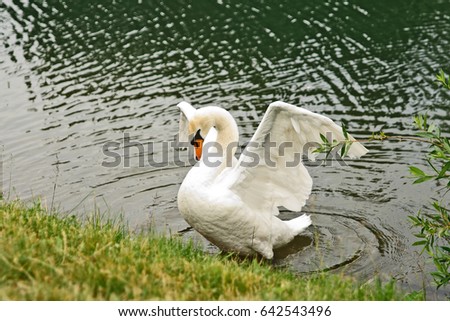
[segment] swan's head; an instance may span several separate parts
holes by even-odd
[[[193,108],[188,102],[182,102],[177,105],[181,111],[179,134],[180,141],[187,142],[189,136],[193,136],[191,143],[195,149],[195,157],[197,161],[201,160],[204,140],[218,142],[222,146],[222,150],[226,150],[231,142],[234,145],[238,142],[239,136],[237,125],[231,114],[223,108],[213,106],[205,107],[198,109]],[[209,132],[212,132],[218,136],[211,135],[208,137]],[[233,156],[235,151],[235,147],[232,147]],[[211,131],[211,127],[216,130]]]
[[[211,116],[210,112],[208,112],[207,108],[197,109],[193,118],[189,121],[189,125],[188,129],[189,131],[189,135],[193,135],[191,143],[194,147],[196,160],[198,161],[201,159],[202,153],[203,143],[211,128],[215,126],[214,120]]]

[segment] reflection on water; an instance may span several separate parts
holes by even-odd
[[[411,115],[425,111],[446,130],[450,130],[449,92],[438,89],[433,82],[435,73],[442,67],[448,71],[449,33],[449,1],[349,1],[255,1],[248,3],[225,1],[59,1],[4,0],[0,7],[0,140],[3,145],[4,193],[27,198],[41,196],[49,202],[53,197],[64,210],[82,214],[91,210],[95,204],[113,215],[123,211],[131,226],[144,229],[151,222],[161,231],[173,233],[187,228],[176,207],[176,191],[189,168],[170,165],[163,167],[139,166],[139,149],[130,147],[129,166],[105,167],[102,146],[108,142],[119,142],[126,132],[132,141],[154,144],[154,148],[145,150],[146,156],[163,159],[163,142],[171,141],[178,128],[178,112],[175,106],[181,100],[187,100],[198,106],[213,104],[228,108],[239,123],[242,143],[251,137],[270,101],[281,100],[327,115],[337,122],[345,120],[355,137],[364,137],[381,130],[394,134],[411,135]],[[423,163],[420,144],[409,142],[367,143],[371,153],[362,159],[349,162],[347,166],[310,167],[314,182],[313,194],[304,211],[313,214],[314,227],[290,249],[279,252],[279,263],[300,272],[322,269],[341,269],[368,279],[376,272],[393,276],[403,281],[407,289],[421,288],[423,263],[410,245],[413,240],[406,216],[415,212],[434,195],[434,185],[411,186],[406,165]],[[189,230],[185,237],[201,238]],[[285,219],[298,214],[283,213]]]

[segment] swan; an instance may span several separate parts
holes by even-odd
[[[273,259],[273,250],[288,243],[311,224],[311,216],[304,214],[287,222],[278,218],[278,207],[282,206],[291,211],[300,211],[311,193],[312,187],[312,180],[306,168],[299,160],[299,156],[304,149],[311,151],[321,140],[320,135],[332,135],[332,139],[343,140],[342,128],[327,117],[290,104],[278,101],[270,104],[254,135],[238,159],[234,155],[236,151],[239,134],[236,122],[230,113],[223,108],[212,106],[197,109],[184,100],[177,105],[180,110],[179,135],[179,142],[190,142],[194,147],[197,163],[190,169],[179,188],[177,200],[180,213],[187,223],[208,240],[223,250],[245,256],[261,255],[268,259]],[[350,146],[347,155],[352,158],[360,157],[369,152],[361,143],[355,142]],[[352,135],[348,135],[349,140],[355,141]]]

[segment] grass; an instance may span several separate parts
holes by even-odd
[[[342,275],[320,274],[308,277],[294,275],[286,271],[273,268],[269,263],[256,260],[239,260],[229,256],[205,254],[191,244],[184,244],[179,239],[136,234],[128,231],[123,224],[104,223],[96,216],[84,223],[73,217],[50,215],[38,202],[29,207],[18,201],[4,202],[0,201],[0,300],[7,300],[398,300],[406,298],[395,290],[394,283],[364,285]]]

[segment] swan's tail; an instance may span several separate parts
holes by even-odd
[[[296,218],[288,221],[285,221],[294,233],[294,235],[297,235],[305,230],[308,226],[312,224],[312,223],[311,219],[309,215],[304,214],[299,217]]]

